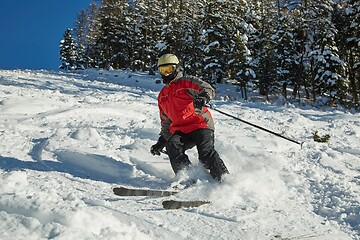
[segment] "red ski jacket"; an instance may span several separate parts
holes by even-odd
[[[168,84],[163,87],[158,96],[158,104],[160,112],[161,124],[161,134],[167,141],[176,130],[186,134],[198,129],[205,128],[214,129],[214,123],[210,112],[206,106],[201,109],[194,108],[193,101],[198,96],[206,96],[209,100],[214,97],[215,92],[211,85],[203,81],[196,77],[190,76],[183,77],[181,71],[177,77]]]

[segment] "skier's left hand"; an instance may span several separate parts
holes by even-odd
[[[205,98],[203,97],[198,96],[198,98],[197,96],[194,100],[194,108],[201,109],[203,108],[201,107],[204,107],[206,103],[207,102]]]

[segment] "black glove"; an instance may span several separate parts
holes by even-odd
[[[194,107],[198,109],[202,109],[205,105],[207,103],[207,99],[205,97],[201,97],[199,96],[195,98],[194,101]]]
[[[167,141],[161,136],[160,136],[157,143],[151,146],[150,151],[152,155],[159,155],[161,154],[161,150],[165,147]]]

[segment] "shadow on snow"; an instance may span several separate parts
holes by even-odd
[[[164,182],[160,179],[156,179],[144,173],[139,173],[135,166],[122,162],[106,156],[94,154],[66,151],[59,151],[54,153],[56,156],[57,161],[42,160],[34,161],[23,161],[19,159],[8,157],[4,157],[0,156],[0,168],[1,168],[7,171],[26,170],[31,170],[47,172],[61,172],[71,174],[72,176],[90,180],[101,181],[109,183],[127,185],[135,187],[143,187],[160,188],[164,187]]]

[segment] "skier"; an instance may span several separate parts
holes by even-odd
[[[161,151],[165,147],[171,163],[172,168],[175,174],[189,166],[191,163],[185,151],[196,146],[198,151],[199,161],[210,171],[210,175],[220,182],[223,175],[229,173],[224,163],[217,152],[214,148],[214,123],[211,114],[205,104],[209,102],[214,96],[215,92],[211,85],[194,76],[184,76],[180,70],[179,59],[173,54],[165,54],[159,58],[157,65],[161,76],[165,85],[158,95],[158,104],[160,112],[161,124],[160,136],[156,144],[151,147],[150,152],[154,155],[160,155]]]

